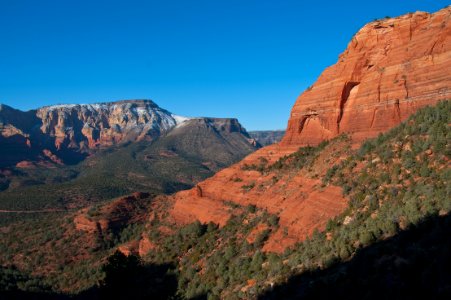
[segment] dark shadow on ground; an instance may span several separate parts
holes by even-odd
[[[169,299],[176,299],[177,283],[177,278],[174,272],[174,266],[169,264],[155,265],[144,264],[135,256],[126,256],[117,252],[109,258],[107,263],[104,268],[106,275],[105,279],[96,286],[77,295],[72,296],[52,293],[44,291],[40,292],[25,292],[18,289],[7,291],[0,291],[0,299],[7,299],[18,300],[26,299],[35,300],[48,299],[53,300],[86,299],[90,300],[105,299],[154,299],[158,300]]]
[[[77,295],[76,299],[168,299],[172,299],[176,295],[178,281],[175,272],[175,267],[170,264],[163,264],[159,265],[153,264],[144,264],[139,257],[133,255],[127,256],[118,251],[108,258],[108,262],[103,268],[105,275],[105,279],[96,287],[89,291]]]
[[[417,226],[401,232],[395,236],[362,249],[349,261],[338,263],[327,269],[309,272],[290,278],[288,282],[260,295],[258,299],[409,299],[451,299],[451,215],[431,217]],[[17,290],[7,291],[0,291],[0,299],[166,299],[176,299],[177,279],[174,266],[169,264],[161,265],[149,265],[141,263],[138,258],[116,253],[109,258],[104,270],[107,275],[104,281],[98,286],[73,297],[43,292],[25,292]],[[204,295],[196,299],[207,299]]]
[[[276,286],[272,290],[260,295],[259,299],[392,299],[451,299],[451,215],[430,217],[419,225],[402,232],[391,238],[362,249],[349,262],[342,262],[324,270],[317,270],[292,277],[286,284]]]

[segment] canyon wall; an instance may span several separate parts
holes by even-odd
[[[149,100],[130,100],[109,103],[78,105],[59,105],[44,107],[37,110],[36,115],[41,120],[40,131],[45,135],[55,138],[55,145],[58,150],[63,147],[68,148],[78,148],[82,150],[91,149],[101,146],[109,146],[123,142],[132,141],[137,141],[145,139],[152,139],[169,130],[177,125],[177,117],[168,112]]]
[[[324,71],[315,83],[298,98],[292,110],[286,134],[282,141],[282,145],[314,145],[325,139],[329,139],[343,132],[351,133],[356,143],[391,128],[405,119],[420,107],[442,100],[451,98],[451,31],[450,20],[451,8],[446,8],[433,14],[418,12],[395,18],[375,21],[366,25],[355,34],[344,53],[340,55],[337,63]]]
[[[271,235],[263,250],[281,252],[287,247],[305,239],[316,229],[323,230],[328,220],[340,214],[347,206],[348,199],[342,195],[341,187],[321,185],[321,179],[331,167],[347,157],[355,146],[365,139],[392,128],[413,113],[419,108],[451,97],[451,31],[450,22],[451,8],[446,8],[433,14],[420,12],[391,19],[386,19],[370,23],[362,28],[354,37],[336,64],[326,69],[315,84],[300,96],[293,107],[286,134],[280,143],[265,147],[247,156],[243,161],[221,171],[188,191],[183,191],[165,199],[166,203],[171,203],[170,217],[176,224],[185,224],[199,220],[203,222],[213,222],[224,225],[231,216],[226,204],[232,202],[242,205],[252,204],[279,216],[280,229]],[[343,132],[349,133],[353,140],[347,142],[335,141],[325,148],[307,171],[262,173],[248,168],[249,165],[258,165],[264,160],[269,166],[282,157],[296,151],[300,146],[313,145],[336,136]]]

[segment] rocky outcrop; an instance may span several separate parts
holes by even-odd
[[[99,149],[122,143],[155,139],[188,119],[170,113],[149,100],[128,100],[109,103],[74,105],[55,105],[25,112],[17,110],[5,105],[0,105],[0,140],[2,159],[0,166],[13,166],[22,161],[43,162],[51,163],[64,161],[68,163],[75,163]]]
[[[81,209],[74,218],[74,224],[76,229],[90,233],[96,233],[102,236],[112,232],[117,232],[129,225],[140,221],[144,218],[149,206],[150,196],[148,193],[136,192],[131,195],[119,198],[103,206],[97,206]]]
[[[306,238],[316,229],[324,229],[327,221],[342,212],[347,206],[347,199],[343,196],[341,187],[320,184],[328,169],[350,155],[351,149],[364,139],[390,129],[421,107],[450,97],[451,77],[449,72],[451,68],[450,17],[451,8],[447,8],[434,14],[417,13],[370,23],[361,29],[352,40],[347,50],[341,55],[338,63],[324,71],[316,83],[300,96],[293,108],[285,137],[281,143],[265,147],[247,156],[243,161],[219,172],[214,176],[200,183],[191,190],[180,192],[168,198],[168,203],[172,203],[170,216],[177,224],[186,224],[198,219],[202,222],[213,222],[224,225],[231,216],[226,203],[233,202],[242,205],[252,204],[279,216],[279,230],[272,234],[262,250],[281,252],[287,247]],[[295,171],[285,173],[272,171],[261,173],[245,166],[260,164],[264,160],[269,166],[285,155],[291,154],[301,146],[317,144],[326,139],[330,139],[344,132],[350,133],[352,140],[347,142],[336,140],[324,149],[307,170]]]
[[[41,121],[40,130],[44,134],[55,138],[55,145],[57,149],[66,148],[72,148],[84,150],[131,141],[137,141],[145,139],[151,140],[163,133],[171,129],[177,125],[177,117],[165,110],[160,108],[153,102],[149,100],[130,100],[107,103],[80,105],[58,105],[41,108],[37,110],[36,114]]]
[[[316,144],[325,139],[329,139],[343,132],[352,133],[354,140],[358,142],[391,128],[405,119],[419,108],[451,97],[451,7],[432,14],[421,12],[404,15],[397,18],[380,20],[369,23],[355,34],[344,53],[339,56],[339,61],[324,71],[315,83],[298,98],[292,110],[286,134],[282,142],[283,145],[299,145]]]
[[[170,217],[177,225],[188,224],[198,220],[203,223],[214,222],[221,226],[225,225],[232,214],[227,203],[233,202],[242,206],[253,205],[266,210],[270,213],[279,216],[280,229],[271,235],[263,250],[268,251],[283,252],[285,248],[311,235],[315,229],[324,229],[328,219],[332,218],[340,213],[347,205],[347,199],[343,197],[341,188],[334,186],[322,186],[320,178],[325,175],[327,169],[344,157],[343,153],[348,145],[335,143],[325,149],[325,153],[318,157],[312,167],[313,173],[286,172],[270,171],[263,174],[255,170],[249,170],[246,166],[259,164],[263,157],[267,161],[267,165],[271,165],[284,156],[292,153],[297,149],[290,147],[282,147],[276,144],[263,148],[253,153],[240,162],[219,172],[214,176],[200,183],[191,190],[183,191],[167,198],[166,203],[171,203]]]
[[[152,140],[184,122],[187,118],[174,115],[160,107],[150,100],[126,100],[117,102],[93,104],[67,105],[59,105],[49,106],[26,112],[19,111],[5,105],[0,105],[0,136],[4,138],[21,137],[28,146],[37,145],[58,151],[69,149],[85,152],[102,147],[106,147],[116,144],[127,142],[133,142],[147,139]]]
[[[22,161],[30,157],[35,158],[40,155],[39,151],[35,151],[32,148],[32,144],[29,129],[38,122],[33,113],[24,112],[12,108],[6,105],[0,104],[0,153],[1,157],[0,162],[0,167],[9,166],[13,166]]]

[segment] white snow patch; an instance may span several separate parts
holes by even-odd
[[[136,110],[137,114],[140,116],[144,115],[148,113],[148,110],[144,107],[137,107]]]
[[[176,122],[172,116],[160,110],[156,110],[155,113],[160,117],[161,129],[166,130],[168,130],[176,126]]]
[[[181,116],[173,114],[171,115],[173,119],[174,119],[176,123],[176,127],[180,127],[187,121],[191,120],[192,118]]]
[[[140,122],[136,117],[149,116],[150,120],[145,119],[146,126],[161,130],[162,131],[168,131],[174,128],[181,127],[188,121],[193,119],[193,118],[172,114],[164,110],[158,108],[154,108],[146,105],[146,106],[131,107],[131,103],[120,104],[100,103],[96,103],[92,104],[64,104],[48,106],[47,109],[52,110],[62,110],[64,113],[77,107],[81,107],[93,112],[105,111],[112,116],[126,122],[125,128],[140,125]],[[131,111],[135,117],[131,117],[124,113],[120,115],[116,112],[116,108],[121,108],[122,113],[123,112]],[[83,127],[91,127],[91,125],[86,123]]]
[[[101,109],[108,109],[109,107],[109,105],[105,104],[89,104],[85,106],[89,108],[88,109],[100,110]],[[84,106],[86,105],[81,105]]]
[[[62,104],[60,105],[56,105],[48,106],[47,108],[51,110],[56,109],[69,109],[77,106],[79,104]]]
[[[84,108],[90,111],[92,111],[104,109],[108,109],[110,105],[106,104],[60,104],[58,105],[53,105],[45,107],[46,108],[50,110],[69,110],[75,107],[79,107]]]

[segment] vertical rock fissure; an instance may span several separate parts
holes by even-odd
[[[298,130],[299,135],[303,130],[306,122],[309,116],[303,116],[301,120],[300,121],[298,129]]]
[[[401,122],[401,115],[400,106],[399,99],[396,99],[396,101],[394,105],[395,105],[395,117],[397,122]]]
[[[374,123],[377,111],[377,109],[376,107],[373,111],[372,117],[371,121],[370,128],[373,128]]]
[[[407,81],[406,77],[404,77],[404,81],[403,83],[406,94],[405,98],[408,99],[409,97],[409,93],[407,85]]]
[[[352,89],[356,87],[359,83],[360,82],[346,82],[343,88],[340,100],[339,107],[339,114],[337,120],[337,132],[340,133],[340,123],[343,116],[344,111],[344,107],[351,93]]]

